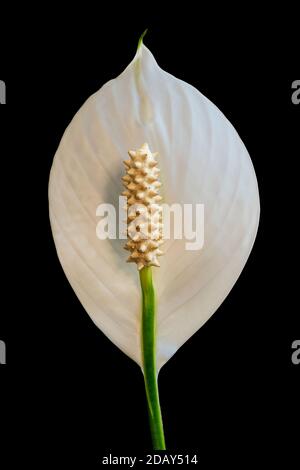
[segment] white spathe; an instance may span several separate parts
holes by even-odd
[[[185,251],[186,240],[169,240],[164,243],[165,256],[161,260],[161,268],[153,268],[158,303],[157,358],[159,368],[208,320],[226,297],[240,275],[252,248],[257,232],[260,208],[256,176],[246,148],[233,127],[216,106],[193,87],[160,69],[150,51],[142,44],[133,60],[121,75],[106,84],[86,101],[66,130],[56,153],[50,175],[49,190],[50,220],[58,256],[67,277],[81,303],[96,325],[126,354],[141,365],[140,331],[141,295],[136,267],[126,263],[127,255],[123,248],[125,240],[99,240],[96,235],[96,208],[101,203],[112,203],[118,210],[118,198],[122,191],[123,162],[129,149],[137,148],[145,142],[159,153],[158,159],[163,186],[161,191],[164,203],[203,203],[205,207],[205,246],[199,251]]]

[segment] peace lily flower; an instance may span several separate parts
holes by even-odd
[[[56,153],[51,171],[49,186],[49,208],[52,231],[59,259],[66,275],[79,300],[96,325],[106,334],[108,338],[141,367],[144,375],[154,449],[165,449],[156,378],[161,368],[188,339],[209,319],[226,297],[240,275],[252,248],[258,227],[260,207],[256,176],[247,151],[236,131],[218,108],[193,87],[160,69],[151,53],[143,44],[141,39],[134,59],[121,75],[107,83],[86,101],[66,130]],[[142,290],[142,301],[137,271],[132,264],[127,264],[123,240],[99,240],[96,235],[96,209],[100,203],[109,203],[118,208],[118,198],[121,191],[122,162],[127,151],[131,150],[132,163],[127,163],[127,177],[123,175],[128,206],[135,201],[138,188],[141,200],[147,198],[141,189],[134,186],[145,183],[145,178],[135,183],[132,177],[137,175],[147,159],[154,159],[151,149],[158,151],[162,199],[167,203],[194,204],[203,203],[205,208],[205,231],[203,249],[195,251],[186,250],[186,240],[174,237],[164,241],[164,255],[159,268],[160,243],[153,243],[152,231],[144,244],[128,235],[126,246],[139,271]],[[156,199],[159,183],[150,194],[149,207],[161,201]],[[158,230],[157,241],[161,242],[161,220],[159,215],[152,230]],[[152,281],[152,273],[156,291],[156,300]],[[144,141],[148,145],[139,148]]]

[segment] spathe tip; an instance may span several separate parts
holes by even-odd
[[[148,29],[147,27],[141,35],[138,42],[137,51],[138,52],[143,44],[143,40],[148,31]]]

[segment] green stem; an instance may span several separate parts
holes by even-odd
[[[161,411],[160,406],[157,380],[156,357],[156,304],[155,293],[152,281],[152,272],[151,267],[145,267],[140,272],[140,279],[142,291],[142,341],[143,367],[144,377],[148,408],[150,427],[154,450],[166,450]]]

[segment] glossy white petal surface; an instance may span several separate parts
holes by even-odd
[[[126,253],[123,248],[124,240],[99,240],[96,236],[96,226],[99,220],[95,210],[100,203],[112,203],[118,211],[118,198],[122,191],[123,162],[129,149],[136,148],[147,141],[153,151],[157,151],[163,186],[161,192],[165,203],[203,203],[205,207],[205,246],[199,251],[185,251],[186,240],[168,240],[164,246],[165,255],[161,260],[161,268],[153,268],[158,301],[158,366],[162,366],[190,336],[194,334],[216,310],[232,288],[245,264],[255,239],[259,217],[259,198],[256,177],[247,150],[233,127],[220,111],[195,88],[160,69],[149,50],[142,46],[133,61],[120,76],[104,85],[99,91],[89,98],[76,115],[65,132],[54,159],[50,177],[49,190],[50,218],[57,252],[66,275],[81,303],[94,322],[120,349],[141,365],[140,334],[141,298],[138,273],[135,266],[126,264]]]

